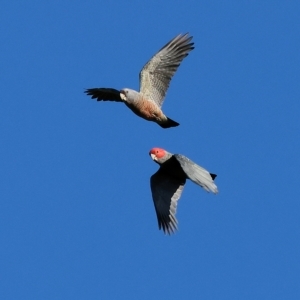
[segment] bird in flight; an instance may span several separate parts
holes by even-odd
[[[167,91],[171,80],[183,59],[187,56],[192,49],[194,49],[191,36],[187,34],[179,34],[158,51],[144,66],[139,74],[140,88],[140,92],[127,88],[117,90],[113,88],[96,88],[86,89],[85,93],[98,101],[107,101],[124,102],[126,106],[132,110],[138,116],[146,120],[155,122],[163,128],[168,128],[177,126],[180,124],[165,115],[161,109]]]
[[[150,183],[152,194],[158,222],[159,229],[162,228],[165,233],[170,235],[176,231],[178,222],[175,216],[177,207],[177,203],[182,193],[186,180],[189,179],[209,192],[216,194],[219,193],[214,181],[217,175],[209,172],[186,157],[180,154],[172,154],[161,148],[154,148],[150,150],[149,154],[154,161],[160,165],[159,170],[151,176]]]

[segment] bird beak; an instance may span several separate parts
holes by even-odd
[[[123,91],[121,91],[120,94],[120,98],[124,101],[128,100],[127,99]]]
[[[152,160],[156,161],[156,155],[154,154],[150,154],[150,155],[152,159]]]

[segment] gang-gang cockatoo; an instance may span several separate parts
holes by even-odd
[[[180,124],[170,119],[162,112],[161,108],[171,80],[177,69],[182,61],[194,47],[193,48],[194,43],[191,43],[192,37],[188,36],[188,34],[180,34],[169,42],[150,59],[142,69],[139,75],[140,85],[140,92],[128,88],[124,88],[120,91],[112,88],[95,88],[87,89],[85,93],[98,101],[109,101],[124,102],[126,106],[130,108],[135,114],[144,119],[155,122],[164,128],[174,127]]]
[[[216,194],[219,192],[214,182],[216,175],[209,172],[186,157],[180,154],[172,154],[161,148],[154,148],[150,150],[149,154],[154,161],[160,165],[159,169],[155,174],[151,176],[150,184],[157,217],[159,229],[162,228],[165,233],[170,234],[176,232],[178,223],[175,216],[177,207],[177,203],[180,198],[187,178],[204,188],[207,191]]]

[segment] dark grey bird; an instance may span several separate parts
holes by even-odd
[[[209,172],[186,157],[180,154],[172,154],[161,148],[154,148],[150,150],[149,154],[154,161],[160,165],[159,169],[155,174],[151,176],[150,183],[152,194],[158,222],[159,229],[163,229],[164,233],[171,234],[176,231],[178,222],[175,216],[177,207],[177,203],[181,195],[187,178],[189,179],[209,192],[216,194],[219,193],[214,181],[217,175]]]

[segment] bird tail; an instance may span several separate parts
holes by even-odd
[[[214,179],[218,176],[216,174],[210,173],[210,175],[214,181]]]
[[[179,125],[180,124],[175,121],[167,117],[167,119],[160,123],[158,124],[163,128],[167,128],[179,126]]]

